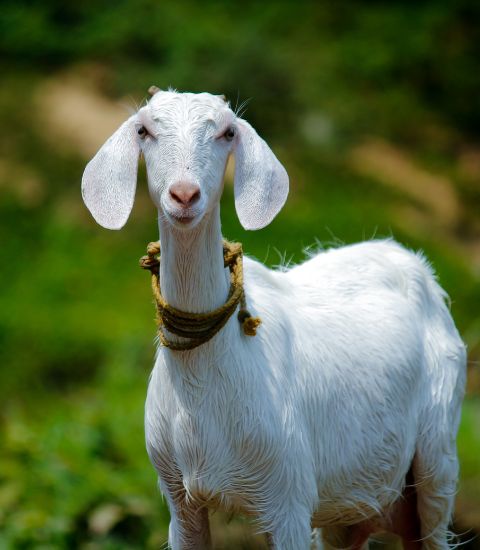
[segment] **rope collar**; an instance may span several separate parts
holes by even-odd
[[[252,317],[246,307],[246,303],[243,285],[243,253],[241,244],[223,241],[224,266],[230,270],[230,288],[226,303],[214,310],[207,313],[192,313],[179,310],[173,307],[166,302],[161,293],[159,272],[160,262],[160,242],[150,242],[147,247],[147,255],[140,258],[140,265],[143,269],[150,270],[152,277],[152,289],[156,305],[156,319],[160,341],[162,345],[173,350],[191,350],[209,341],[216,333],[220,331],[240,304],[240,308],[237,317],[245,334],[249,336],[255,336],[257,327],[262,323],[259,317]],[[165,331],[185,339],[181,341],[175,341],[168,338]]]

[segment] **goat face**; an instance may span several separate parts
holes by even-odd
[[[136,129],[141,136],[140,147],[146,162],[150,194],[154,203],[171,224],[188,228],[195,226],[210,209],[219,202],[227,159],[232,150],[236,136],[235,116],[223,99],[209,94],[178,94],[170,92],[158,92],[149,103],[137,113]]]
[[[187,230],[196,226],[218,202],[222,191],[225,168],[230,152],[235,156],[235,206],[241,223],[247,229],[258,229],[268,224],[283,206],[288,193],[288,175],[268,146],[248,123],[236,116],[222,97],[205,93],[197,94],[158,91],[148,104],[127,120],[106,142],[86,167],[82,182],[82,192],[85,203],[98,223],[110,229],[120,229],[126,222],[133,205],[136,183],[138,158],[141,152],[146,162],[150,194],[159,211],[172,225]]]

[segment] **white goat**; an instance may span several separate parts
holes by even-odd
[[[374,531],[389,530],[401,536],[406,548],[447,549],[447,532],[456,490],[458,467],[455,442],[465,381],[465,349],[444,302],[445,297],[425,259],[390,241],[373,241],[318,253],[304,263],[283,272],[269,270],[257,261],[244,258],[245,291],[250,311],[263,319],[256,337],[244,336],[235,315],[209,342],[189,352],[159,348],[148,391],[145,418],[147,448],[171,512],[169,543],[173,549],[210,547],[208,508],[221,507],[253,516],[275,549],[308,549],[313,528],[321,527],[325,545],[360,548]],[[268,224],[283,206],[288,192],[288,176],[270,149],[249,124],[235,115],[221,96],[160,91],[116,131],[87,166],[82,183],[83,198],[96,220],[106,228],[119,229],[126,222],[134,201],[138,156],[144,154],[151,197],[158,209],[161,246],[161,293],[172,306],[189,312],[207,312],[226,302],[230,278],[223,262],[219,204],[227,159],[231,152],[235,157],[235,205],[240,220],[245,229],[258,229]]]

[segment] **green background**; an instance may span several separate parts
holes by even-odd
[[[469,382],[459,440],[462,473],[454,527],[468,548],[480,547],[475,534],[480,531],[480,320],[477,312],[480,305],[480,4],[474,0],[295,2],[164,2],[144,0],[61,2],[50,0],[23,2],[3,0],[0,6],[0,145],[0,537],[0,548],[75,548],[90,549],[157,548],[166,541],[168,516],[144,449],[143,405],[154,354],[154,316],[148,276],[136,266],[147,242],[158,238],[154,209],[149,200],[142,169],[132,218],[122,232],[107,232],[94,223],[80,199],[80,181],[84,165],[102,143],[146,98],[149,85],[226,94],[234,108],[245,102],[244,115],[272,147],[290,174],[291,190],[286,207],[269,227],[257,233],[243,232],[235,216],[229,183],[221,203],[224,236],[242,241],[246,252],[271,265],[302,260],[304,247],[335,245],[390,235],[412,249],[423,249],[452,300],[452,313],[469,350]],[[214,515],[214,537],[219,548],[253,548],[262,544],[245,521]]]

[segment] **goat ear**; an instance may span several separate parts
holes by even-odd
[[[85,168],[82,180],[82,194],[84,202],[97,222],[104,227],[110,229],[120,229],[126,222],[133,206],[137,179],[138,161],[140,149],[137,139],[133,116],[131,117],[108,139]]]
[[[246,229],[251,230],[260,229],[269,224],[278,213],[284,204],[288,195],[289,179],[286,171],[266,143],[246,121],[237,118],[237,133],[234,151],[235,163],[234,190],[236,211],[242,226]]]

